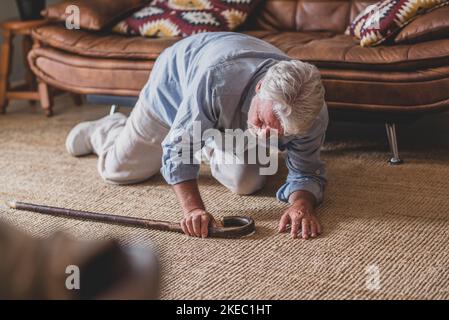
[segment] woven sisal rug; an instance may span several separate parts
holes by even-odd
[[[386,162],[388,152],[383,126],[335,124],[330,127],[323,155],[328,165],[329,179],[325,202],[319,211],[325,230],[323,237],[312,241],[292,240],[286,235],[276,234],[278,219],[286,206],[276,201],[274,194],[286,174],[284,169],[257,195],[244,197],[231,194],[210,176],[207,167],[203,167],[200,181],[202,194],[210,212],[218,217],[226,215],[252,215],[257,221],[257,233],[249,238],[238,240],[192,239],[182,235],[44,216],[0,208],[0,218],[36,236],[46,236],[57,230],[63,230],[80,239],[118,237],[125,243],[153,243],[159,252],[162,263],[162,299],[314,299],[318,298],[341,299],[409,299],[449,298],[449,132],[449,117],[435,116],[412,125],[399,127],[400,150],[406,164],[392,168]],[[64,141],[69,129],[79,121],[99,118],[107,113],[108,108],[91,106],[75,107],[65,98],[58,98],[55,117],[48,119],[39,111],[20,103],[11,106],[6,116],[0,116],[0,200],[12,199],[100,212],[177,221],[181,215],[174,195],[159,175],[144,184],[130,186],[106,185],[96,174],[96,157],[72,158],[65,152]]]

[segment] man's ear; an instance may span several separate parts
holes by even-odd
[[[255,88],[256,93],[259,93],[263,82],[262,78],[261,81],[260,79],[256,86],[256,90]]]
[[[288,117],[291,114],[292,110],[290,106],[280,105],[279,107],[282,111],[284,115]]]

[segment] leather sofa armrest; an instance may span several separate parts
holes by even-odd
[[[448,5],[438,8],[417,18],[402,29],[395,39],[395,43],[402,44],[414,43],[449,37],[449,7]]]
[[[75,6],[79,8],[80,16],[80,27],[83,29],[95,30],[96,31],[103,29],[111,25],[115,22],[134,11],[141,8],[146,2],[145,0],[123,0],[119,1],[115,0],[74,0],[70,1],[65,1],[49,6],[41,12],[42,16],[50,20],[63,22],[74,13],[68,9],[68,6]]]

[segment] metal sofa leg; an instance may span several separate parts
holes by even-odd
[[[388,160],[389,164],[394,165],[398,165],[403,163],[399,156],[397,140],[396,132],[395,123],[386,123],[386,128],[387,136],[391,152],[392,152],[392,157]]]
[[[119,112],[120,107],[119,106],[114,104],[114,105],[111,106],[110,112],[109,114],[111,115],[116,113]]]

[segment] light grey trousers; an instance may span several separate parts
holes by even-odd
[[[124,114],[116,113],[106,118],[92,134],[90,139],[95,153],[99,156],[98,165],[98,170],[102,178],[107,182],[117,184],[131,184],[145,181],[161,170],[162,150],[161,143],[169,132],[169,128],[155,117],[148,106],[145,105],[139,100],[128,118]],[[211,149],[209,161],[213,177],[234,193],[241,194],[251,194],[262,188],[266,180],[266,176],[260,175],[260,166],[256,164],[224,164],[222,160],[224,151],[208,144],[207,148]]]

